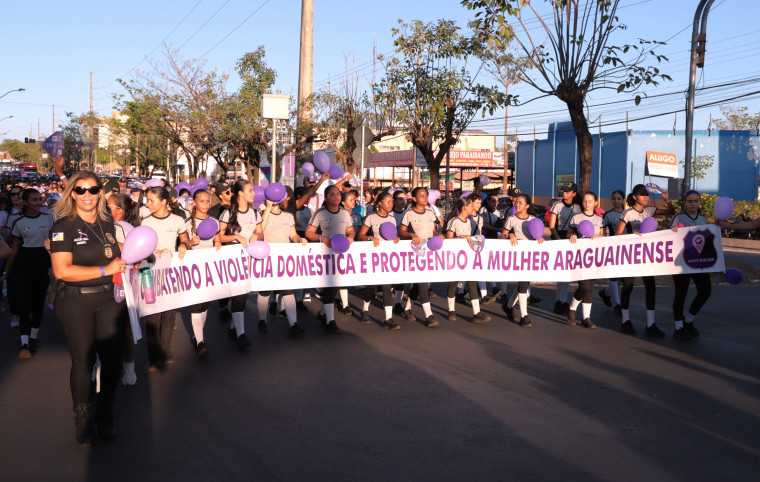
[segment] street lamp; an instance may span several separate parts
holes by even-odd
[[[14,117],[12,114],[11,116],[7,116],[2,118],[0,118],[0,122],[1,121],[8,118],[12,118]]]
[[[9,94],[9,93],[19,91],[17,92],[25,91],[25,89],[24,88],[20,88],[18,89],[14,89],[7,92],[0,96],[0,98],[1,98]]]

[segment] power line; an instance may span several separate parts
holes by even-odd
[[[231,35],[236,31],[260,10],[266,5],[270,2],[270,0],[266,0],[247,17],[231,31],[226,35],[218,42],[199,57],[201,58],[205,58],[205,56],[213,50]]]

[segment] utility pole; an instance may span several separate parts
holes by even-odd
[[[714,0],[701,0],[698,5],[694,17],[691,44],[691,56],[688,92],[686,102],[685,154],[684,159],[684,175],[681,185],[681,198],[690,188],[691,182],[692,152],[693,123],[695,90],[696,78],[696,67],[704,68],[706,37],[706,25],[709,12]]]
[[[308,106],[303,105],[313,92],[313,0],[302,0],[301,28],[299,70],[298,99],[298,108],[297,125],[300,126],[311,121],[312,117],[312,109]],[[312,152],[312,147],[310,142],[300,150],[303,157],[310,156]]]

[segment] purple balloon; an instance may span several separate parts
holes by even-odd
[[[219,230],[219,225],[217,221],[213,218],[210,217],[200,222],[196,228],[196,232],[199,237],[203,240],[207,240],[212,238],[216,235]]]
[[[427,241],[427,245],[428,249],[432,251],[436,251],[442,248],[443,244],[443,239],[439,236],[433,236]]]
[[[592,222],[588,220],[583,220],[578,226],[578,232],[584,237],[589,238],[594,235],[594,226]]]
[[[341,166],[336,164],[329,167],[328,172],[329,170],[330,177],[331,179],[336,180],[341,178],[343,172]]]
[[[515,206],[512,206],[510,210],[510,212],[513,216],[514,215],[517,213],[516,208]]]
[[[533,218],[529,223],[528,229],[531,236],[534,240],[536,240],[543,237],[544,231],[544,223],[538,218]]]
[[[205,178],[202,177],[197,179],[196,180],[193,185],[194,188],[199,189],[205,189],[209,186],[209,181]]]
[[[332,250],[338,253],[345,253],[350,248],[350,243],[349,239],[345,236],[340,234],[335,234],[330,239]]]
[[[158,179],[150,179],[145,182],[145,186],[146,188],[159,187],[164,187],[164,184],[162,180]]]
[[[263,259],[269,256],[270,251],[270,247],[266,242],[262,241],[256,241],[247,244],[246,250],[250,256],[256,259]]]
[[[324,173],[328,171],[330,167],[330,159],[328,155],[323,151],[317,151],[313,157],[313,164],[316,170]]]
[[[388,240],[394,240],[397,235],[397,229],[394,223],[390,222],[386,222],[381,225],[379,231],[383,239]]]
[[[734,203],[730,198],[726,197],[721,197],[717,199],[714,205],[714,211],[715,217],[719,220],[725,220],[729,218],[732,214],[734,209]]]
[[[189,192],[191,189],[191,185],[183,180],[176,185],[176,189],[178,193],[182,190],[186,188]]]
[[[265,192],[266,199],[274,202],[278,202],[283,199],[286,193],[285,187],[280,183],[271,183],[266,187]]]
[[[640,233],[644,234],[656,231],[658,227],[658,221],[654,217],[650,217],[645,219],[641,223],[639,231]]]
[[[266,200],[266,189],[262,186],[253,186],[254,196],[254,204],[259,205],[257,204],[264,203]]]
[[[441,193],[440,191],[431,189],[428,194],[428,201],[430,205],[435,204],[436,201],[441,197]]]
[[[303,175],[307,178],[312,176],[314,174],[314,170],[315,168],[313,164],[309,162],[305,162],[302,167],[302,171]]]
[[[155,230],[148,226],[137,226],[126,237],[121,252],[121,258],[128,264],[133,264],[142,261],[154,253],[158,243],[158,236]]]
[[[134,226],[129,223],[125,221],[118,221],[113,224],[121,226],[122,229],[124,233],[125,239],[134,228]]]
[[[728,283],[735,285],[740,283],[743,279],[743,272],[738,269],[734,268],[730,268],[725,271],[724,278]]]

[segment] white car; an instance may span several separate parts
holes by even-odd
[[[159,179],[165,181],[167,181],[167,177],[165,173],[160,171],[157,171],[152,173],[151,177],[155,179]]]

